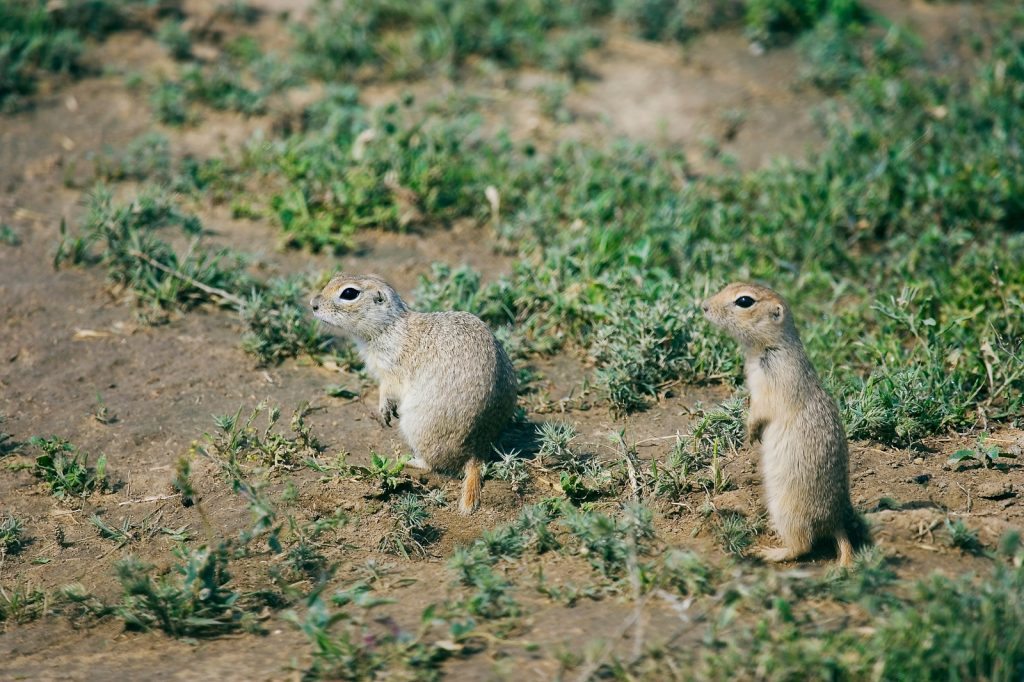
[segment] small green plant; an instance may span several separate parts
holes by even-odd
[[[442,622],[434,605],[428,606],[421,615],[419,628],[415,631],[405,631],[389,617],[377,615],[379,607],[390,604],[391,600],[377,596],[370,585],[360,582],[333,595],[329,603],[340,610],[332,611],[319,589],[305,599],[306,612],[301,617],[294,611],[287,612],[284,617],[297,626],[312,644],[312,664],[304,675],[309,679],[365,680],[377,677],[377,673],[402,671],[413,679],[436,679],[436,663],[445,657],[444,644],[427,644],[429,631]]]
[[[976,447],[958,450],[951,455],[948,461],[951,464],[959,464],[966,461],[979,462],[986,468],[998,466],[1000,459],[1014,458],[1013,453],[1003,452],[999,446],[986,444],[990,435],[982,432],[978,437]]]
[[[741,20],[744,3],[731,0],[615,0],[615,15],[622,20],[640,37],[646,40],[667,40],[685,42],[702,33]]]
[[[556,515],[548,505],[540,504],[523,506],[513,525],[524,547],[532,547],[538,554],[557,549],[561,546],[550,526]]]
[[[945,526],[949,536],[950,545],[963,551],[970,554],[984,554],[985,548],[978,536],[977,532],[972,530],[960,519],[952,522],[948,517],[945,521]]]
[[[146,0],[126,0],[122,2],[99,0],[66,2],[59,5],[50,5],[40,0],[16,0],[4,4],[4,11],[0,19],[0,111],[18,105],[20,99],[33,93],[40,78],[46,73],[76,76],[88,72],[91,68],[84,56],[86,37],[100,38],[129,26],[132,7]]]
[[[336,385],[327,386],[326,391],[327,395],[334,397],[348,399],[350,400],[359,397],[359,392],[348,388],[343,385],[340,384]]]
[[[671,292],[653,302],[642,299],[628,303],[624,298],[618,306],[609,306],[591,346],[591,353],[598,365],[594,380],[602,387],[611,403],[619,412],[628,413],[637,411],[647,406],[651,398],[656,397],[671,383],[675,381],[686,367],[691,325],[690,321],[679,314],[678,292]]]
[[[315,679],[345,679],[350,680],[367,679],[384,666],[375,648],[367,644],[376,638],[370,633],[369,624],[362,620],[356,623],[351,623],[352,616],[344,611],[332,613],[319,592],[315,592],[307,601],[305,614],[301,620],[295,612],[287,612],[286,617],[302,631],[313,645],[313,662],[308,674]],[[371,596],[368,589],[356,594],[352,600],[355,606],[367,612],[388,602]],[[347,625],[341,633],[335,632],[339,623]]]
[[[205,451],[211,451],[227,462],[233,464],[240,461],[254,462],[271,470],[292,469],[304,460],[319,453],[322,447],[304,420],[309,411],[308,403],[302,403],[294,411],[289,427],[293,437],[286,436],[276,431],[281,415],[281,409],[261,402],[252,409],[246,418],[242,419],[242,407],[233,415],[214,416],[217,431],[213,434],[204,434]],[[266,425],[261,429],[255,425],[261,414],[266,414]]]
[[[659,465],[656,459],[651,459],[651,477],[653,481],[653,493],[655,497],[675,501],[692,489],[693,483],[691,479],[695,462],[687,440],[678,435],[672,447],[663,464]]]
[[[719,453],[718,441],[715,440],[712,447],[711,459],[708,465],[707,475],[699,478],[698,483],[710,495],[718,495],[729,489],[731,484],[727,475],[725,474]]]
[[[371,456],[370,466],[362,466],[354,465],[349,467],[350,473],[358,479],[377,487],[379,495],[386,496],[391,495],[408,484],[408,480],[402,473],[410,457],[404,456],[399,457],[393,461],[374,452]]]
[[[134,522],[130,516],[124,517],[120,526],[110,525],[97,514],[92,514],[89,519],[90,523],[97,529],[101,537],[112,540],[116,543],[117,548],[120,548],[127,544],[141,539],[140,529],[140,525]]]
[[[89,456],[79,450],[67,440],[57,437],[46,438],[35,436],[29,442],[44,453],[35,458],[32,473],[45,482],[52,495],[60,499],[71,497],[87,497],[94,492],[101,492],[107,488],[106,467],[106,455],[100,455],[94,467],[88,464]]]
[[[289,542],[284,558],[283,565],[286,573],[303,576],[318,583],[330,576],[333,570],[323,552],[330,542],[322,536],[344,525],[347,521],[347,517],[339,511],[334,515],[303,524],[298,522],[294,517],[288,516]]]
[[[162,22],[157,31],[157,38],[174,60],[185,60],[191,58],[192,43],[190,34],[183,26],[181,21],[169,20]]]
[[[211,250],[200,246],[202,224],[195,216],[180,210],[165,190],[149,186],[128,204],[114,204],[112,192],[102,186],[94,190],[88,215],[78,235],[70,236],[62,229],[62,239],[55,257],[55,266],[65,263],[105,265],[110,282],[132,292],[149,309],[144,313],[149,319],[164,320],[169,311],[211,303],[235,309],[248,330],[243,336],[243,347],[265,364],[276,363],[300,353],[320,354],[327,346],[328,340],[298,302],[306,280],[302,278],[277,279],[265,284],[255,281],[244,272],[245,258],[240,254],[223,249]],[[157,237],[156,231],[175,226],[192,240],[189,249],[182,256],[166,241]]]
[[[854,566],[848,569],[840,567],[830,570],[820,582],[820,590],[837,601],[844,603],[864,603],[873,613],[884,606],[895,602],[895,597],[885,590],[898,578],[892,567],[892,561],[879,546],[873,546],[860,551],[854,556]]]
[[[865,11],[857,0],[810,0],[806,2],[799,0],[746,0],[745,22],[748,37],[753,41],[766,45],[771,45],[808,29],[827,16],[844,27],[865,20]]]
[[[539,440],[539,446],[537,454],[537,464],[543,467],[550,466],[556,468],[575,468],[568,464],[579,456],[572,448],[572,443],[579,435],[577,429],[571,424],[567,422],[544,422],[537,427],[537,436]]]
[[[162,133],[151,131],[140,135],[129,142],[122,148],[108,150],[96,159],[96,176],[104,180],[131,180],[157,182],[170,182],[172,178],[173,164],[169,139]]]
[[[318,323],[298,301],[308,288],[308,282],[303,278],[279,278],[269,282],[264,290],[253,290],[244,300],[239,312],[240,318],[247,328],[242,341],[243,349],[258,358],[261,363],[267,365],[280,364],[283,360],[305,353],[317,355],[326,350],[331,342],[331,337],[322,333]]]
[[[594,511],[581,511],[569,506],[565,507],[560,522],[575,538],[589,563],[605,577],[614,578],[620,577],[626,572],[628,559],[648,552],[650,544],[654,537],[652,512],[641,504],[631,503],[624,506],[622,514],[616,518]]]
[[[225,544],[213,549],[204,547],[179,554],[181,562],[174,566],[175,577],[165,575],[154,577],[152,568],[132,556],[118,562],[115,569],[124,592],[123,600],[115,608],[115,613],[123,619],[127,628],[145,631],[159,629],[174,637],[219,635],[242,628],[244,613],[238,603],[241,594],[229,587],[230,577],[228,572],[229,552]]]
[[[677,549],[670,549],[661,558],[660,564],[656,570],[657,581],[659,585],[672,589],[683,595],[699,595],[710,594],[714,592],[713,581],[715,576],[711,568],[695,553],[690,551]]]
[[[508,66],[539,65],[563,70],[579,76],[582,52],[600,42],[600,35],[589,28],[586,23],[610,14],[612,3],[593,2],[562,4],[546,0],[528,8],[513,4],[500,4],[486,8],[470,2],[447,3],[434,1],[408,4],[374,0],[355,6],[346,3],[322,0],[314,5],[311,21],[293,26],[302,63],[309,74],[330,80],[350,78],[370,66],[390,76],[409,77],[437,70],[456,76],[473,57]]]
[[[21,242],[20,238],[10,225],[0,223],[0,243],[10,246],[18,246]]]
[[[13,587],[6,589],[0,584],[0,623],[5,624],[9,623],[22,624],[30,622],[40,617],[46,612],[48,600],[46,594],[41,590],[26,584],[19,584]]]
[[[522,498],[530,484],[531,478],[525,462],[518,451],[499,452],[499,460],[489,466],[488,471],[494,478],[509,482],[513,493]]]
[[[14,515],[4,514],[0,516],[0,556],[18,552],[27,543],[26,530],[23,522]]]
[[[739,512],[732,510],[721,510],[715,512],[710,522],[713,535],[724,551],[732,555],[743,556],[748,548],[753,544],[755,537],[764,530],[764,519],[760,517],[749,519]]]
[[[379,544],[379,550],[409,558],[413,555],[425,556],[426,552],[424,545],[431,543],[436,535],[428,524],[430,515],[423,503],[422,498],[409,492],[390,505],[390,510],[395,522],[391,531],[384,535]]]
[[[176,464],[175,474],[171,482],[172,490],[180,494],[181,504],[185,507],[190,507],[195,503],[196,497],[196,492],[192,484],[190,476],[191,470],[191,464],[188,456],[180,456]]]
[[[111,412],[105,403],[101,394],[97,391],[96,398],[96,405],[93,412],[93,418],[98,422],[105,425],[113,423],[117,421],[117,416]]]
[[[566,498],[575,504],[579,504],[593,499],[599,496],[599,491],[588,486],[584,477],[578,474],[564,471],[560,473],[559,486]]]
[[[13,439],[13,435],[0,429],[0,459],[16,451],[20,448],[21,444]],[[0,414],[0,427],[6,419],[4,415]]]
[[[153,90],[150,96],[150,105],[157,121],[172,126],[183,126],[195,123],[198,119],[198,115],[190,107],[186,91],[179,83],[163,80]]]

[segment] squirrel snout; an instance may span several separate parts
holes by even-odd
[[[319,309],[321,302],[322,298],[319,294],[310,300],[310,304],[313,310],[316,311]]]
[[[710,304],[706,301],[704,301],[701,305],[702,311],[706,314],[709,312],[710,308]]]

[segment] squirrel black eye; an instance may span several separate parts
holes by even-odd
[[[744,295],[736,299],[735,303],[738,307],[745,308],[749,308],[755,303],[755,299],[749,296]]]
[[[359,296],[360,292],[359,290],[354,288],[349,287],[344,289],[341,293],[339,297],[341,299],[350,301],[355,299]]]

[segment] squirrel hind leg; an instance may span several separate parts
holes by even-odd
[[[850,539],[845,529],[840,529],[835,532],[834,536],[837,544],[838,552],[838,565],[844,567],[849,567],[853,565],[854,550]]]
[[[464,468],[464,475],[459,510],[461,514],[466,515],[471,514],[479,508],[482,486],[480,465],[480,461],[474,458],[468,461]]]
[[[757,552],[763,560],[773,563],[791,561],[795,560],[811,551],[813,542],[813,537],[806,529],[802,528],[795,529],[791,528],[783,528],[780,533],[783,546],[763,548]]]

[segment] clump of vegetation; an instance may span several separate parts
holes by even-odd
[[[663,463],[652,459],[650,473],[653,496],[675,502],[684,494],[699,488],[713,495],[718,494],[727,489],[730,483],[724,472],[720,457],[723,452],[734,450],[743,442],[745,428],[743,419],[744,401],[738,397],[726,401],[711,411],[701,410],[692,431],[678,436]]]
[[[529,7],[510,2],[498,2],[485,7],[471,2],[450,2],[396,3],[385,0],[374,0],[357,5],[331,0],[319,0],[308,24],[298,24],[294,28],[298,49],[308,72],[326,80],[341,80],[360,73],[360,67],[384,68],[396,77],[410,77],[439,67],[455,75],[471,58],[483,58],[508,66],[543,65],[578,74],[581,53],[599,43],[599,34],[588,26],[589,21],[608,14],[609,3],[592,1],[560,3],[544,0]]]
[[[392,602],[374,593],[371,585],[361,582],[337,592],[330,598],[331,604],[341,610],[332,611],[320,590],[315,591],[305,600],[306,612],[301,616],[292,610],[285,616],[302,631],[312,644],[312,663],[305,675],[311,679],[359,680],[372,678],[382,671],[404,670],[417,679],[432,679],[436,673],[436,664],[446,656],[445,643],[429,644],[428,636],[432,628],[445,622],[433,604],[422,613],[420,629],[412,632],[402,630],[391,618],[374,615],[378,608]],[[463,634],[453,626],[453,635]]]
[[[193,63],[183,66],[177,78],[162,78],[155,86],[151,95],[151,103],[157,120],[170,125],[182,126],[195,123],[201,118],[200,105],[219,111],[234,111],[249,117],[266,113],[271,96],[296,82],[296,74],[289,64],[281,61],[271,54],[263,54],[257,42],[247,35],[227,44],[219,60],[209,64]],[[162,25],[158,36],[175,59],[188,59],[191,53],[191,38],[178,22],[168,21]]]
[[[741,21],[745,2],[733,0],[615,0],[616,16],[630,26],[639,37],[649,40],[684,42],[703,32]]]
[[[184,126],[195,122],[198,118],[195,112],[190,107],[185,89],[180,83],[169,80],[162,80],[153,90],[150,96],[150,105],[157,121],[171,126]]]
[[[960,464],[967,461],[980,462],[985,468],[996,467],[1002,464],[999,460],[1016,458],[1012,453],[1003,451],[999,445],[989,445],[989,434],[983,432],[978,436],[975,448],[967,448],[958,450],[949,457],[948,464]]]
[[[289,516],[288,521],[290,541],[284,557],[283,565],[285,572],[305,577],[319,584],[333,573],[333,567],[329,566],[323,551],[330,543],[329,533],[343,526],[347,522],[347,518],[341,511],[305,524],[300,523],[293,517]],[[273,574],[276,569],[271,569]]]
[[[214,418],[217,429],[216,433],[204,435],[205,445],[199,446],[204,454],[213,455],[226,462],[232,470],[238,462],[250,462],[267,468],[271,471],[294,468],[306,458],[314,456],[323,449],[304,419],[309,413],[309,403],[302,403],[294,411],[289,426],[292,436],[281,435],[276,429],[282,413],[280,409],[261,402],[252,409],[246,418],[242,419],[242,407],[233,415],[222,415]],[[256,427],[256,421],[263,413],[266,418],[266,425],[262,428]]]
[[[0,459],[16,451],[20,446],[22,444],[14,440],[12,434],[11,434],[0,429]],[[4,415],[0,414],[0,424],[1,426],[6,419]]]
[[[17,103],[18,98],[33,93],[40,77],[46,73],[78,75],[87,71],[87,65],[84,56],[86,38],[101,38],[132,23],[132,7],[142,7],[145,0],[70,0],[58,4],[37,0],[11,0],[6,3],[0,19],[0,107],[7,108]]]
[[[697,596],[714,593],[715,573],[699,555],[691,551],[676,549],[669,549],[662,557],[656,574],[658,584],[672,589],[680,594]]]
[[[536,464],[543,469],[552,469],[558,472],[560,488],[567,499],[577,504],[592,500],[611,491],[613,487],[613,472],[602,464],[597,457],[573,445],[578,433],[574,426],[567,422],[544,422],[537,427],[538,449]]]
[[[163,133],[151,131],[142,134],[130,141],[121,149],[111,150],[97,158],[95,164],[97,177],[107,180],[128,180],[147,181],[161,183],[170,182],[172,173],[172,159],[169,140]]]
[[[191,464],[190,460],[187,456],[183,456],[178,459],[176,464],[174,477],[172,478],[171,485],[172,490],[181,495],[182,506],[189,507],[195,503],[197,495],[192,483],[191,476]]]
[[[764,517],[749,519],[740,512],[732,510],[714,511],[709,523],[713,535],[723,550],[730,554],[743,556],[748,548],[753,544],[754,540],[764,529]]]
[[[48,601],[46,593],[39,589],[28,584],[21,583],[6,589],[0,585],[0,623],[4,624],[11,623],[22,624],[30,622],[40,617],[46,612]]]
[[[619,411],[632,412],[645,407],[651,398],[659,396],[668,385],[676,381],[691,365],[687,354],[692,320],[685,319],[678,314],[677,292],[672,292],[650,304],[642,300],[610,308],[598,328],[590,348],[598,367],[595,376],[596,381],[604,390],[611,404]]]
[[[27,543],[26,530],[24,524],[20,519],[13,515],[8,514],[4,514],[0,516],[0,557],[19,551]]]
[[[564,507],[561,522],[580,544],[581,553],[585,555],[590,564],[604,576],[612,578],[624,575],[628,562],[649,551],[649,543],[654,537],[651,511],[637,503],[624,506],[624,513],[617,518],[593,511],[581,511],[569,506]]]
[[[227,547],[222,545],[214,549],[203,547],[180,555],[181,563],[174,565],[174,572],[178,577],[153,575],[153,569],[132,556],[121,561],[116,566],[117,575],[124,591],[123,601],[114,608],[115,613],[123,619],[127,628],[145,631],[159,629],[174,637],[219,635],[242,628],[245,613],[238,603],[241,594],[229,587],[230,577],[228,572],[229,554]]]
[[[435,539],[436,533],[428,524],[430,517],[421,497],[408,492],[390,505],[390,511],[394,519],[392,529],[382,537],[379,547],[382,551],[395,554],[408,558],[412,555],[425,556],[425,545],[429,544]]]
[[[805,2],[798,0],[746,0],[745,20],[748,36],[754,41],[768,45],[806,30],[825,20],[832,21],[843,27],[865,22],[867,16],[865,10],[857,0],[812,0]]]
[[[90,523],[95,527],[101,537],[112,540],[116,543],[118,549],[131,542],[137,541],[140,537],[140,526],[134,522],[129,515],[123,518],[120,526],[108,524],[104,519],[97,514],[92,514],[89,519]]]
[[[1024,609],[1016,596],[1024,583],[1022,571],[997,567],[992,576],[978,584],[966,578],[952,578],[936,575],[917,584],[914,594],[902,606],[879,618],[878,628],[868,647],[869,661],[891,679],[931,679],[954,672],[962,679],[1010,680],[1024,675]]]
[[[522,497],[530,484],[531,478],[526,462],[518,451],[499,452],[499,460],[487,466],[487,474],[497,479],[509,482],[513,493]]]
[[[970,554],[980,554],[984,553],[984,545],[980,540],[976,531],[972,530],[960,519],[953,521],[947,518],[945,522],[945,526],[949,536],[950,545]]]
[[[44,482],[53,496],[63,500],[72,497],[84,498],[95,492],[103,492],[107,487],[108,483],[106,475],[106,455],[101,455],[93,466],[89,466],[89,455],[81,451],[67,440],[56,436],[45,438],[36,436],[30,439],[29,443],[43,452],[34,459],[32,473]]]
[[[369,483],[378,489],[380,496],[388,496],[408,485],[409,480],[403,473],[405,465],[409,460],[409,456],[402,456],[392,460],[373,452],[371,456],[370,466],[350,465],[347,470],[358,479]]]
[[[157,30],[157,38],[174,60],[186,60],[192,56],[192,41],[190,35],[181,22],[172,19],[162,22]]]
[[[7,246],[19,246],[21,243],[21,239],[11,226],[0,222],[0,244],[3,244]]]
[[[278,364],[287,358],[296,357],[304,353],[318,355],[326,351],[332,342],[331,337],[323,333],[306,308],[298,303],[309,289],[308,278],[293,277],[289,278],[276,278],[268,282],[265,289],[253,289],[244,300],[239,312],[240,319],[247,326],[241,342],[245,351],[258,358],[262,364]]]
[[[80,234],[73,237],[64,235],[54,263],[95,264],[105,266],[110,280],[117,286],[129,291],[148,308],[146,315],[162,320],[168,310],[185,309],[202,304],[214,304],[234,308],[247,328],[242,346],[266,365],[302,353],[318,354],[326,349],[328,341],[299,303],[301,279],[279,279],[265,285],[249,277],[244,270],[245,260],[240,254],[223,249],[211,250],[201,246],[202,225],[195,216],[181,211],[165,191],[147,188],[133,201],[126,204],[114,204],[111,191],[101,187],[94,191],[90,209]],[[169,242],[156,236],[159,230],[176,227],[191,238],[191,245],[182,257]]]

